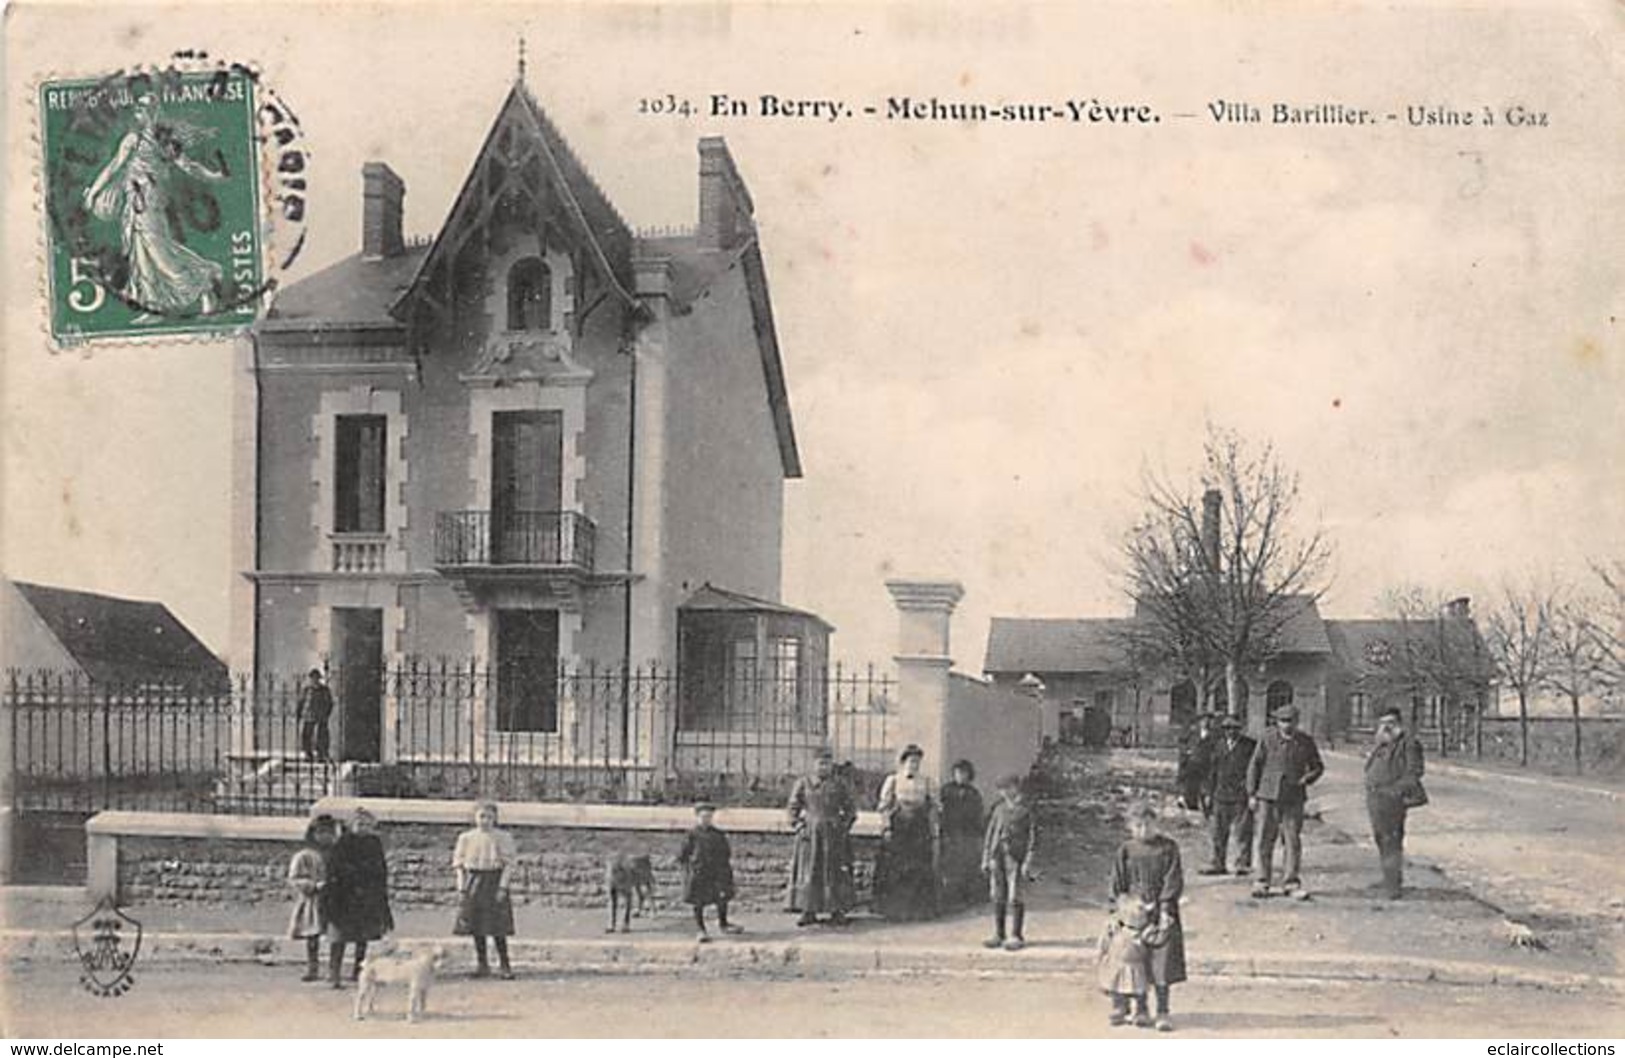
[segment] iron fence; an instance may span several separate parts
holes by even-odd
[[[408,662],[386,671],[326,671],[321,682],[333,704],[324,722],[308,677],[245,677],[212,686],[160,685],[109,687],[73,674],[9,672],[2,699],[11,736],[14,806],[20,810],[86,812],[108,809],[301,815],[320,797],[332,794],[431,798],[659,803],[710,799],[732,804],[781,804],[794,777],[807,771],[819,750],[829,748],[862,788],[877,785],[890,757],[889,711],[895,683],[873,669],[832,671],[783,681],[753,676],[712,688],[685,685],[680,674],[660,668],[564,667],[550,677],[467,664]],[[679,706],[714,699],[704,710]]]

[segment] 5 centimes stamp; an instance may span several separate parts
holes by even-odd
[[[51,81],[41,84],[38,100],[43,158],[50,330],[63,345],[96,339],[231,332],[253,324],[268,288],[262,194],[255,74],[243,66],[193,72],[175,69],[121,73],[96,79]]]
[[[74,923],[72,930],[75,950],[82,970],[80,981],[85,989],[95,995],[104,998],[122,995],[134,985],[133,968],[141,946],[142,924],[117,906],[111,898],[104,897],[90,913]]]

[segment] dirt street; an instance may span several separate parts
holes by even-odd
[[[1105,999],[1085,984],[1058,978],[868,977],[847,980],[568,975],[523,977],[515,982],[475,981],[462,976],[441,982],[431,999],[429,1019],[412,1026],[403,1020],[405,998],[398,989],[381,996],[375,1020],[351,1021],[352,993],[299,982],[291,968],[237,965],[158,968],[140,974],[134,990],[116,999],[97,999],[80,989],[69,967],[42,967],[22,972],[7,982],[3,1031],[8,1037],[353,1037],[437,1036],[664,1037],[1061,1037],[1136,1036],[1141,1030],[1108,1028]],[[1489,1031],[1508,1038],[1618,1036],[1625,1028],[1625,1006],[1613,999],[1534,991],[1497,989],[1204,981],[1175,989],[1176,1036],[1480,1037]],[[989,1012],[1024,1010],[1020,1019]]]

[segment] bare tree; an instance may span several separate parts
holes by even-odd
[[[1549,639],[1548,658],[1543,686],[1568,699],[1573,726],[1573,755],[1576,775],[1583,771],[1581,699],[1595,693],[1602,687],[1605,657],[1598,627],[1592,616],[1596,609],[1596,600],[1566,596],[1552,600],[1548,608],[1547,622]]]
[[[1466,598],[1443,598],[1412,584],[1385,592],[1378,605],[1395,617],[1402,632],[1372,682],[1381,693],[1411,699],[1433,699],[1439,702],[1439,751],[1447,754],[1448,740],[1453,728],[1459,729],[1464,704],[1471,703],[1475,714],[1481,716],[1483,706],[1482,695],[1494,670],[1484,642],[1472,620]],[[1420,729],[1413,715],[1412,729]]]
[[[1550,597],[1531,587],[1516,587],[1504,583],[1496,609],[1489,616],[1487,635],[1489,647],[1501,676],[1518,696],[1520,727],[1520,765],[1528,766],[1528,700],[1545,682],[1549,667],[1549,648]]]
[[[1125,589],[1136,604],[1138,650],[1199,682],[1205,705],[1211,701],[1214,685],[1222,673],[1227,712],[1240,712],[1242,670],[1265,663],[1279,651],[1285,626],[1324,593],[1331,545],[1319,525],[1298,536],[1292,525],[1300,497],[1298,476],[1283,465],[1270,444],[1252,448],[1232,431],[1209,427],[1199,488],[1183,487],[1148,474],[1144,488],[1146,512],[1127,538],[1123,551]]]
[[[1617,560],[1611,563],[1593,562],[1592,568],[1600,584],[1595,615],[1592,621],[1592,630],[1599,663],[1598,677],[1603,689],[1611,694],[1618,695],[1625,691],[1625,561]]]

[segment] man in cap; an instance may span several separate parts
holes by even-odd
[[[334,707],[332,695],[319,668],[311,668],[298,694],[296,705],[296,713],[301,749],[307,759],[327,761],[329,753],[329,720]]]
[[[1426,804],[1427,798],[1421,782],[1424,766],[1422,745],[1404,730],[1402,712],[1396,707],[1389,707],[1380,714],[1373,745],[1365,761],[1365,787],[1368,812],[1381,865],[1383,895],[1389,899],[1400,899],[1402,892],[1404,830],[1408,809]]]
[[[1244,723],[1239,716],[1227,715],[1221,721],[1222,738],[1215,746],[1207,796],[1212,806],[1212,860],[1197,872],[1204,875],[1222,875],[1227,873],[1226,863],[1230,836],[1234,830],[1238,848],[1237,875],[1244,876],[1250,873],[1254,819],[1247,788],[1247,773],[1257,742],[1244,733]]]
[[[1299,710],[1289,702],[1275,710],[1273,728],[1263,732],[1248,766],[1247,787],[1253,809],[1259,816],[1259,852],[1260,880],[1251,895],[1261,898],[1272,895],[1272,859],[1278,834],[1286,839],[1284,893],[1304,898],[1300,874],[1302,853],[1301,834],[1308,787],[1320,778],[1325,769],[1313,738],[1297,728]]]

